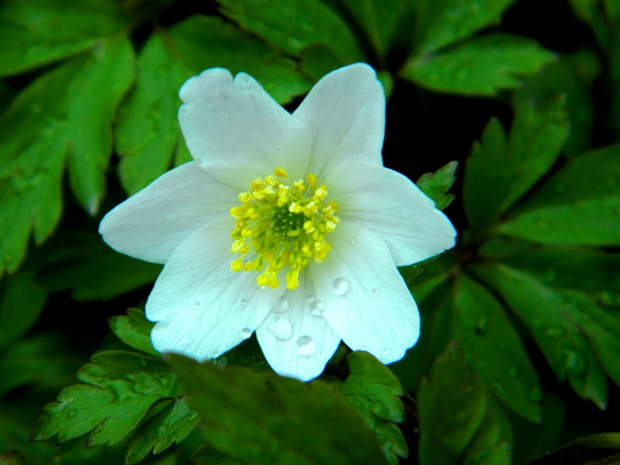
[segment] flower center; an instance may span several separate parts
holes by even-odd
[[[339,207],[336,202],[323,203],[327,193],[326,185],[317,185],[317,177],[310,172],[304,180],[299,180],[289,185],[287,172],[282,168],[275,168],[274,172],[275,176],[269,175],[263,179],[258,178],[251,182],[250,191],[238,194],[241,205],[232,208],[229,213],[237,219],[231,235],[234,242],[231,248],[232,253],[242,255],[230,263],[234,272],[254,270],[258,272],[257,282],[261,286],[268,285],[272,288],[277,288],[279,284],[277,274],[283,267],[289,267],[286,274],[287,288],[292,290],[298,286],[300,274],[313,257],[318,264],[328,256],[331,246],[325,239],[326,234],[334,231],[340,219],[335,215]],[[251,260],[243,260],[250,250],[251,245],[257,257]]]

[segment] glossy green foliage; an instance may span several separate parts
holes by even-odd
[[[88,444],[92,446],[102,444],[113,445],[122,439],[134,429],[155,403],[165,398],[182,396],[185,391],[175,376],[162,360],[130,352],[118,351],[99,352],[93,356],[90,363],[81,368],[78,373],[78,379],[83,383],[63,389],[59,395],[57,401],[47,405],[32,432],[32,440],[44,440],[56,435],[58,443],[89,433]]]
[[[373,434],[340,394],[320,382],[306,384],[296,380],[278,377],[263,377],[248,369],[233,366],[223,370],[210,363],[201,364],[178,355],[170,355],[169,362],[188,389],[188,398],[191,408],[204,417],[204,434],[211,445],[230,456],[242,461],[273,465],[286,464],[348,464],[369,463],[378,464],[387,463]]]
[[[501,409],[493,401],[479,376],[471,371],[458,345],[452,344],[435,362],[429,378],[423,379],[418,394],[420,437],[419,460],[421,465],[426,465],[463,463],[468,464],[479,463],[498,465],[510,464],[512,438],[509,425]]]
[[[61,185],[63,166],[68,165],[70,184],[78,199],[90,213],[97,212],[104,190],[104,174],[111,156],[112,144],[111,125],[118,102],[133,80],[133,53],[129,41],[123,36],[101,42],[88,53],[78,56],[36,80],[20,93],[6,113],[0,117],[0,201],[4,207],[0,210],[0,270],[14,271],[24,257],[30,230],[38,244],[50,235],[59,220],[62,207]]]
[[[128,345],[132,347],[152,355],[160,355],[153,347],[150,338],[150,334],[154,324],[145,319],[143,310],[131,308],[127,310],[127,316],[117,316],[110,318],[109,323],[111,329],[116,336]]]
[[[520,84],[520,76],[532,75],[540,71],[543,67],[554,59],[554,55],[538,45],[535,41],[518,36],[503,34],[490,34],[454,47],[436,55],[416,57],[407,62],[401,73],[403,77],[419,85],[435,91],[469,95],[495,96],[499,90],[517,88]]]
[[[434,173],[425,173],[417,180],[416,184],[420,189],[424,193],[435,202],[435,207],[440,210],[444,210],[455,199],[455,194],[447,192],[453,185],[456,179],[455,173],[459,163],[454,161],[449,163]]]
[[[389,463],[394,465],[398,465],[398,457],[408,457],[408,447],[402,432],[395,423],[403,423],[405,416],[404,406],[400,398],[404,393],[397,378],[380,362],[373,356],[365,352],[353,352],[347,358],[347,362],[351,370],[347,378],[339,387],[340,392],[344,395],[347,401],[360,415],[364,420],[369,428],[377,434],[379,442]]]

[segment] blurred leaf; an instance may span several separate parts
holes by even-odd
[[[576,245],[620,245],[620,144],[593,151],[572,159],[548,180],[524,203],[512,213],[510,219],[499,227],[499,232],[541,243]]]
[[[47,463],[53,457],[55,447],[50,444],[31,444],[28,437],[29,432],[26,426],[5,416],[0,413],[0,454],[11,449],[18,449],[25,457],[28,464],[33,465],[41,463]],[[0,404],[0,411],[3,411],[5,405]],[[0,459],[0,464],[4,463]]]
[[[566,113],[563,104],[563,99],[558,98],[545,105],[535,109],[532,104],[525,104],[519,108],[508,137],[498,119],[492,119],[486,127],[482,136],[482,142],[475,142],[470,156],[467,160],[463,192],[465,211],[471,227],[478,234],[488,228],[517,201],[551,168],[558,156],[569,131]]]
[[[132,352],[116,351],[107,351],[95,354],[92,358],[92,363],[82,367],[78,373],[78,379],[84,383],[63,389],[59,395],[57,401],[49,404],[44,409],[43,414],[34,427],[31,436],[33,440],[46,440],[58,433],[57,442],[62,443],[91,431],[87,445],[115,444],[132,431],[152,406],[161,399],[182,396],[184,392],[176,377],[161,359],[141,355]]]
[[[36,243],[40,243],[51,234],[59,219],[61,211],[61,182],[65,157],[69,168],[70,183],[78,199],[90,213],[96,212],[104,192],[104,177],[112,147],[111,127],[117,103],[133,79],[133,57],[130,43],[124,36],[98,43],[91,52],[77,57],[37,79],[20,94],[9,109],[0,119],[0,202],[4,206],[0,212],[0,274],[5,267],[10,272],[14,271],[24,256],[29,236],[32,229]]]
[[[118,1],[98,0],[4,0],[0,6],[0,75],[9,75],[23,72],[75,54],[88,49],[95,45],[97,41],[117,34],[129,26],[130,21]]]
[[[568,120],[570,124],[570,132],[564,146],[564,153],[570,157],[577,156],[590,147],[592,131],[594,124],[594,104],[590,87],[595,76],[589,75],[585,80],[575,67],[586,61],[585,67],[590,67],[592,62],[599,68],[598,60],[592,51],[583,51],[571,56],[562,56],[560,60],[550,63],[539,73],[526,78],[523,85],[514,94],[516,108],[520,108],[530,101],[540,104],[547,99],[555,98],[562,94],[566,96],[566,107],[568,111]],[[596,75],[601,71],[595,70]]]
[[[16,90],[4,80],[0,80],[0,115],[2,115],[10,105],[14,99],[16,95]]]
[[[396,31],[397,25],[405,7],[405,0],[342,0],[342,1],[362,27],[368,36],[371,43],[380,60],[384,63],[392,39]]]
[[[183,145],[177,118],[178,109],[181,103],[178,94],[181,85],[189,78],[209,68],[218,67],[228,68],[233,74],[243,71],[251,75],[280,103],[287,103],[295,96],[308,92],[311,82],[295,69],[295,62],[283,57],[264,43],[253,38],[219,18],[195,15],[166,30],[156,30],[146,43],[138,58],[136,86],[120,109],[117,130],[116,149],[121,156],[120,173],[122,184],[128,194],[133,194],[150,183],[169,168],[175,148]]]
[[[561,463],[567,465],[579,465],[584,464],[595,465],[616,464],[620,458],[620,433],[599,433],[580,438],[562,446],[534,460],[527,462],[527,465],[544,465],[556,463]]]
[[[515,330],[500,304],[489,291],[463,274],[456,283],[453,330],[473,370],[478,373],[489,388],[506,406],[519,415],[534,422],[541,422],[540,403],[540,394],[542,390],[538,378]]]
[[[620,305],[620,275],[617,271],[620,267],[620,253],[608,253],[594,249],[571,246],[542,246],[531,243],[524,243],[511,254],[508,248],[513,244],[506,244],[506,238],[496,238],[493,242],[499,242],[496,246],[492,243],[488,243],[478,251],[484,256],[491,258],[499,258],[504,264],[523,271],[550,287],[558,289],[573,289],[582,291],[601,304],[610,305]],[[499,247],[506,252],[498,256],[493,254],[490,247]]]
[[[415,182],[419,189],[435,202],[435,207],[440,210],[444,210],[455,198],[455,194],[446,194],[448,190],[452,187],[456,179],[455,173],[458,166],[458,161],[452,161],[441,168],[434,173],[425,173]]]
[[[351,370],[349,375],[344,382],[339,385],[339,389],[347,401],[360,415],[364,420],[369,428],[377,434],[379,442],[389,463],[394,465],[398,465],[398,457],[406,458],[408,454],[408,449],[406,441],[400,429],[394,424],[403,422],[405,415],[404,407],[400,397],[404,393],[397,378],[392,374],[388,368],[367,352],[353,352],[347,356],[347,362]]]
[[[457,345],[451,344],[445,352],[436,359],[429,379],[423,378],[418,394],[420,440],[419,457],[421,465],[451,465],[457,463],[479,463],[499,465],[510,464],[512,438],[509,425],[505,419],[501,410],[492,401],[485,389],[484,384],[478,376],[469,369],[463,356]]]
[[[21,272],[0,282],[0,350],[25,333],[37,322],[47,300],[47,292],[32,280],[33,272]]]
[[[299,65],[301,70],[317,81],[330,72],[347,64],[336,56],[329,46],[321,43],[309,45],[301,49],[300,54],[301,59]]]
[[[26,465],[26,460],[22,453],[17,450],[12,449],[7,451],[6,453],[0,455],[0,465]]]
[[[593,305],[589,304],[587,297],[581,299],[578,294],[553,290],[529,275],[503,265],[497,265],[489,268],[476,267],[476,273],[496,287],[511,308],[521,319],[530,330],[559,380],[563,381],[567,378],[575,391],[582,399],[590,399],[601,408],[605,407],[607,400],[607,380],[599,359],[613,376],[616,383],[620,382],[620,366],[614,361],[595,356],[593,349],[598,353],[616,358],[620,340],[616,339],[620,334],[620,320],[612,318],[607,319],[612,325],[607,326],[594,323],[595,318],[602,316],[593,311]],[[604,343],[610,344],[608,348],[600,347]],[[604,338],[600,345],[596,339]],[[616,335],[611,335],[608,331],[615,331]]]
[[[516,0],[417,0],[417,9],[416,48],[423,54],[427,54],[467,37],[479,30],[494,23],[499,23],[502,12]]]
[[[612,47],[613,36],[611,27],[606,18],[606,13],[602,8],[603,2],[596,0],[569,0],[577,16],[590,25],[594,34],[600,43],[602,45],[608,49]],[[615,3],[617,0],[611,0]]]
[[[516,88],[522,83],[520,78],[537,73],[556,57],[553,53],[539,46],[536,41],[516,35],[495,33],[477,38],[435,55],[414,57],[407,62],[400,73],[402,77],[430,90],[467,95],[495,96],[499,90]]]
[[[199,415],[190,411],[184,399],[178,398],[152,417],[139,427],[132,440],[129,446],[126,459],[126,465],[132,465],[141,461],[152,449],[154,454],[159,454],[174,444],[180,443],[194,428],[200,420]]]
[[[4,352],[0,358],[0,397],[12,390],[28,384],[33,384],[37,386],[52,389],[56,391],[74,382],[75,372],[84,361],[75,351],[70,348],[66,342],[66,338],[59,334],[51,333],[42,333],[17,342],[12,345]]]
[[[192,456],[190,463],[192,465],[242,465],[242,463],[218,451],[209,445],[205,445],[197,450]],[[242,462],[247,464],[249,462]]]
[[[277,47],[292,55],[299,55],[302,48],[308,45],[320,43],[325,44],[331,48],[336,56],[348,63],[364,61],[364,57],[352,33],[344,21],[331,9],[319,0],[306,0],[302,2],[295,0],[275,0],[265,1],[243,0],[217,0],[224,7],[220,10],[227,16],[238,23],[243,28],[261,37]]]
[[[199,364],[193,360],[172,354],[168,357],[170,363],[189,389],[188,399],[191,408],[203,415],[204,435],[211,445],[234,458],[248,462],[255,462],[269,465],[290,464],[357,464],[362,463],[387,464],[374,435],[340,395],[321,382],[303,383],[297,380],[286,378],[261,376],[246,368],[232,367],[223,370],[210,363]]]
[[[109,324],[114,334],[127,344],[132,347],[152,355],[160,356],[161,354],[154,349],[150,338],[150,334],[154,324],[146,319],[143,311],[139,309],[131,308],[127,310],[127,316],[114,316],[109,319]]]

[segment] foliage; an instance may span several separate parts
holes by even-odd
[[[0,8],[0,234],[0,463],[111,464],[120,462],[175,464],[337,463],[506,464],[518,460],[544,465],[572,453],[571,463],[607,463],[603,457],[617,452],[617,436],[600,434],[580,439],[535,460],[527,445],[543,427],[547,450],[589,433],[613,430],[620,379],[620,252],[620,8],[616,0],[552,2],[553,17],[520,0],[276,0],[221,0],[198,7],[172,0],[5,0]],[[384,163],[406,174],[453,221],[459,233],[458,246],[442,256],[399,269],[419,305],[422,323],[420,340],[401,361],[387,368],[370,355],[340,347],[320,379],[306,384],[272,374],[254,337],[210,363],[199,364],[175,354],[164,358],[150,345],[151,324],[139,308],[162,267],[115,253],[101,241],[96,228],[104,213],[172,167],[191,161],[177,121],[179,87],[189,78],[213,66],[251,74],[279,102],[292,112],[315,81],[334,69],[361,60],[375,67],[388,99]],[[106,318],[117,340],[107,336]]]

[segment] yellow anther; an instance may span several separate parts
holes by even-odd
[[[274,169],[274,174],[278,177],[284,178],[288,179],[288,174],[287,172],[284,168],[280,167],[279,167]]]
[[[243,270],[247,272],[247,271],[251,271],[251,270],[255,269],[254,264],[252,261],[250,262],[248,262],[243,265]]]
[[[275,186],[279,181],[273,176],[270,175],[265,177],[265,183],[269,186]]]
[[[319,200],[317,201],[322,201],[323,199],[327,194],[327,190],[325,186],[323,185],[321,185],[321,186],[315,189],[314,192],[314,198],[317,199]]]
[[[299,285],[299,281],[298,276],[299,276],[299,272],[297,269],[293,268],[286,274],[287,288],[290,290],[296,289]]]
[[[273,276],[270,276],[267,282],[267,283],[271,288],[275,289],[278,287],[279,283],[279,282],[275,275],[271,275]]]
[[[264,286],[268,284],[268,279],[267,275],[263,274],[257,277],[257,282],[259,286]]]
[[[289,212],[294,213],[301,213],[303,209],[303,208],[299,203],[293,202],[289,205]]]
[[[297,181],[293,183],[293,185],[297,190],[301,192],[305,191],[305,185],[304,181],[300,179],[300,180]]]
[[[312,221],[306,221],[303,226],[303,227],[306,232],[306,233],[310,233],[314,231],[315,229],[315,228]]]
[[[241,218],[243,215],[243,209],[240,207],[232,207],[230,211],[230,215],[237,218]]]
[[[309,173],[306,178],[307,181],[310,187],[314,187],[317,183],[317,179],[315,175],[313,173]]]
[[[264,188],[265,186],[264,181],[260,178],[256,178],[255,180],[251,182],[250,186],[252,191],[256,191]]]
[[[241,271],[243,267],[242,260],[242,258],[238,258],[231,263],[231,267],[232,271],[237,272]]]
[[[246,203],[250,202],[252,199],[252,194],[249,192],[242,192],[244,193],[240,193],[238,197],[239,201]]]

